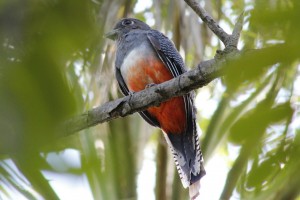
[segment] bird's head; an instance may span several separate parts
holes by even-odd
[[[106,37],[111,39],[114,40],[118,39],[121,36],[130,32],[130,31],[138,29],[143,30],[147,30],[151,29],[148,25],[141,21],[137,19],[133,18],[123,18],[125,19],[121,19],[114,27],[113,30],[107,33],[106,36]]]

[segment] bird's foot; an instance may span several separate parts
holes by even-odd
[[[134,94],[136,92],[132,91],[129,91],[128,93],[130,96]]]
[[[149,83],[151,84],[147,84],[145,87],[145,89],[152,87],[156,85],[155,83]],[[158,107],[162,104],[158,103],[158,104],[154,106],[157,107]]]

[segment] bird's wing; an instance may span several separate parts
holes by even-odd
[[[173,77],[176,77],[183,73],[187,71],[185,67],[184,63],[182,59],[174,45],[166,36],[159,32],[154,30],[152,30],[147,33],[147,36],[152,45],[160,58],[170,71],[172,73]]]
[[[184,100],[186,115],[186,130],[181,134],[164,133],[165,137],[172,151],[177,168],[184,187],[187,187],[191,184],[199,180],[205,173],[202,164],[202,154],[200,148],[196,122],[196,110],[194,107],[192,93],[190,93],[184,96],[183,95]],[[181,57],[175,47],[173,43],[165,36],[161,33],[152,29],[151,31],[148,31],[147,36],[150,42],[157,53],[158,56],[168,69],[172,73],[173,77],[176,77],[187,71],[186,70],[184,63]]]

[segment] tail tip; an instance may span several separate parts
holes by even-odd
[[[191,200],[196,200],[200,198],[198,198],[200,195],[200,191],[199,193],[200,187],[200,180],[196,182],[189,186],[189,195]]]

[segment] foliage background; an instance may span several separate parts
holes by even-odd
[[[141,120],[137,114],[123,119],[119,119],[87,129],[66,138],[61,138],[60,124],[68,118],[121,96],[116,84],[113,71],[115,50],[113,43],[104,38],[103,34],[111,29],[116,21],[123,17],[132,16],[145,21],[171,38],[183,57],[187,66],[193,67],[202,60],[213,58],[216,50],[223,46],[187,5],[182,1],[91,0],[65,1],[47,0],[11,0],[0,2],[0,190],[0,199],[68,199],[67,194],[60,189],[65,182],[85,182],[80,187],[89,192],[85,198],[96,199],[143,199],[150,198],[153,190],[156,199],[187,199],[187,192],[183,190],[161,133]],[[203,132],[201,139],[205,159],[207,164],[216,157],[223,157],[225,169],[208,164],[206,180],[211,178],[210,174],[227,173],[227,177],[221,194],[216,194],[223,199],[296,199],[299,195],[300,176],[298,170],[300,166],[299,109],[300,83],[299,70],[300,3],[296,0],[201,0],[201,5],[230,33],[238,15],[245,10],[246,19],[239,46],[246,54],[227,64],[228,70],[226,76],[197,91],[198,120]],[[141,189],[146,183],[155,178],[154,188]],[[157,175],[153,178],[145,166],[153,166]],[[142,181],[139,175],[143,169],[145,174]],[[214,183],[223,185],[222,181]]]

